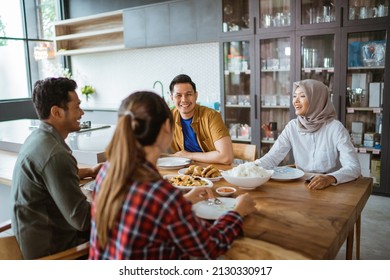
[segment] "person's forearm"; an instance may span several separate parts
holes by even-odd
[[[86,178],[87,177],[93,177],[93,172],[91,168],[79,168],[78,173],[79,178],[82,179]]]
[[[208,163],[230,164],[232,163],[232,159],[229,157],[224,155],[217,151],[212,151],[210,152],[206,152],[198,153],[200,152],[191,153],[191,155],[190,159],[194,161]]]

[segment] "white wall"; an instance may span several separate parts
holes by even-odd
[[[90,97],[87,107],[98,108],[108,108],[117,109],[122,99],[126,97],[131,92],[144,89],[153,90],[153,84],[157,79],[163,83],[165,97],[169,91],[169,85],[171,81],[176,75],[184,73],[190,76],[196,84],[199,95],[198,100],[201,104],[206,105],[213,106],[214,102],[220,101],[220,81],[219,58],[219,48],[218,43],[208,43],[206,44],[200,44],[130,50],[72,56],[72,67],[73,77],[78,83],[80,89],[84,84],[89,84],[96,88],[96,93]],[[157,84],[155,91],[160,94],[162,88]]]

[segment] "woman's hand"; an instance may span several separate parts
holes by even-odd
[[[335,177],[328,175],[316,175],[310,180],[312,181],[308,184],[308,188],[310,189],[314,189],[319,190],[324,189],[335,183],[336,183],[336,181]]]
[[[197,202],[209,199],[214,197],[213,193],[211,189],[207,187],[195,187],[189,192],[184,195],[185,198],[193,204],[197,203]]]
[[[244,217],[250,214],[256,210],[255,206],[256,204],[248,193],[244,193],[246,194],[239,195],[236,199],[237,202],[235,207],[233,210],[237,212],[238,212],[241,217]]]

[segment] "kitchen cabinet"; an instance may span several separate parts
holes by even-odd
[[[251,128],[256,125],[257,97],[253,94],[254,90],[254,81],[250,63],[250,58],[253,54],[253,39],[236,38],[236,40],[221,43],[221,52],[223,55],[223,85],[224,93],[222,97],[223,107],[223,112],[225,123],[229,129],[232,140],[236,142],[244,142],[251,143],[253,138],[258,140],[258,136],[254,135],[259,132]]]
[[[233,141],[246,141],[257,145],[261,157],[268,151],[285,125],[290,119],[290,96],[291,80],[294,63],[293,51],[295,38],[290,34],[294,24],[291,20],[291,16],[295,14],[291,5],[291,1],[245,1],[223,0],[221,12],[222,16],[222,29],[220,35],[222,39],[223,59],[223,81],[222,88],[224,97],[222,111]],[[233,52],[231,46],[239,42],[248,48],[245,52]],[[248,99],[249,103],[241,102]],[[248,127],[250,133],[246,133]]]
[[[126,48],[135,48],[173,45],[214,41],[218,40],[217,17],[218,1],[196,0],[181,0],[179,1],[171,1],[158,4],[148,5],[138,7],[124,10],[124,38]]]
[[[218,41],[218,15],[219,1],[199,0],[176,0],[155,4],[145,5],[127,9],[60,21],[55,24],[55,49],[57,55],[73,55],[97,52],[121,50],[128,48],[137,48],[175,45],[192,43],[213,42]]]
[[[81,122],[88,121],[90,121],[93,125],[100,124],[110,124],[114,125],[117,123],[118,119],[118,114],[117,110],[111,109],[113,110],[105,109],[93,109],[83,108],[84,114],[82,117]]]
[[[221,4],[221,40],[223,79],[221,86],[224,98],[221,110],[229,128],[236,123],[238,128],[247,123],[251,128],[251,137],[245,141],[258,145],[261,156],[267,152],[288,121],[295,117],[291,102],[291,90],[293,81],[311,78],[321,81],[329,87],[332,100],[340,120],[351,134],[362,165],[362,175],[374,178],[374,193],[390,195],[390,176],[387,171],[390,163],[389,139],[390,99],[386,94],[390,85],[389,71],[385,71],[384,65],[389,65],[389,58],[384,55],[389,49],[390,18],[388,14],[389,1],[323,1],[313,0],[289,1],[249,0],[245,1],[223,0]],[[250,73],[247,78],[240,72],[240,79],[235,79],[236,83],[228,82],[227,76],[231,81],[232,71],[227,71],[232,54],[226,51],[226,46],[238,41],[249,42],[249,58],[245,58],[245,65],[249,65]],[[231,113],[232,108],[230,95],[238,95],[233,88],[244,89],[246,84],[250,84],[249,93],[250,106],[246,108],[239,107],[235,115]],[[290,162],[288,157],[283,163]],[[241,135],[234,132],[230,135]],[[237,58],[243,57],[240,53]],[[233,138],[233,141],[242,140]]]
[[[361,161],[363,175],[373,177],[374,179],[374,192],[384,192],[390,194],[390,189],[386,190],[387,184],[382,184],[382,179],[386,180],[388,169],[387,154],[389,153],[388,146],[384,146],[382,142],[384,137],[389,137],[388,125],[384,126],[383,122],[384,110],[388,115],[388,82],[385,78],[385,67],[386,40],[388,49],[388,41],[389,27],[368,26],[358,26],[343,28],[343,39],[346,43],[344,50],[347,54],[346,59],[342,60],[344,69],[342,77],[344,81],[342,92],[344,93],[342,100],[344,104],[343,117],[346,127],[350,132]]]
[[[271,36],[264,38],[260,37],[256,42],[256,50],[258,63],[257,65],[259,81],[258,90],[260,94],[261,105],[260,106],[260,121],[261,133],[260,144],[261,142],[260,155],[262,156],[268,152],[278,135],[291,118],[290,108],[291,100],[291,83],[293,59],[291,51],[294,44],[294,37],[287,32]],[[287,160],[283,163],[287,163],[288,159]]]
[[[119,50],[124,49],[123,29],[122,10],[90,16],[60,21],[55,24],[55,50],[57,55],[72,55],[97,52]]]

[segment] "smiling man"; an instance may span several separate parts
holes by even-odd
[[[38,129],[32,132],[21,148],[14,170],[12,182],[11,197],[12,228],[25,259],[32,259],[55,253],[77,245],[87,240],[90,227],[90,205],[81,191],[79,185],[80,178],[89,177],[95,177],[101,165],[97,165],[92,168],[78,169],[76,160],[72,155],[70,149],[64,141],[69,133],[80,130],[80,119],[84,113],[80,106],[80,101],[75,90],[77,86],[75,81],[65,78],[48,78],[36,82],[33,91],[33,102],[41,123]]]
[[[233,151],[231,139],[228,131],[219,113],[212,109],[197,104],[198,93],[196,90],[196,86],[189,76],[182,74],[175,77],[170,84],[171,99],[174,103],[175,107],[172,111],[175,123],[174,130],[174,139],[171,147],[176,156],[188,158],[195,161],[210,163],[230,164],[233,160]]]

